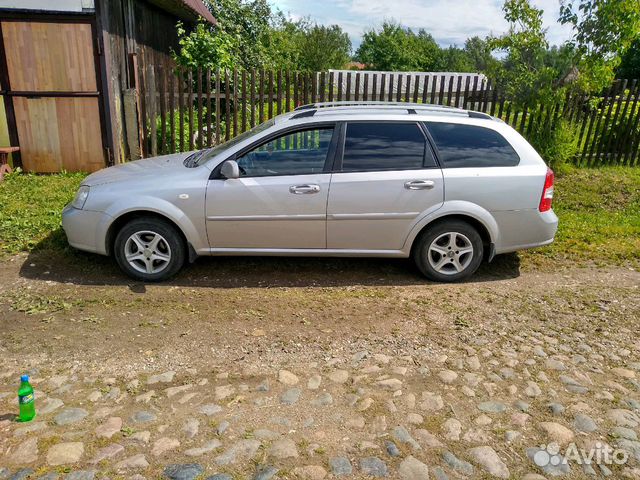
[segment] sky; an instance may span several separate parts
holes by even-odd
[[[491,33],[499,35],[508,29],[501,10],[503,0],[269,0],[271,4],[295,20],[308,16],[314,21],[320,24],[338,24],[348,33],[355,49],[359,46],[363,31],[378,26],[386,19],[393,19],[408,27],[415,29],[423,28],[429,32],[441,46],[457,45],[462,46],[467,38],[476,35],[483,37]],[[548,38],[551,44],[560,44],[570,37],[570,29],[557,23],[561,0],[531,0],[535,6],[544,10],[545,25],[548,29]]]

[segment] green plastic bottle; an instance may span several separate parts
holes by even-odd
[[[29,375],[21,375],[21,384],[18,392],[19,406],[19,421],[24,422],[30,421],[36,416],[35,407],[34,389],[29,382]]]

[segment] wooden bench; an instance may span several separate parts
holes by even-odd
[[[0,183],[4,178],[4,174],[13,172],[11,168],[8,163],[8,155],[15,152],[19,151],[19,147],[0,147]]]

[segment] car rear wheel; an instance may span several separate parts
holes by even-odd
[[[466,222],[455,220],[446,220],[436,224],[424,232],[418,239],[413,252],[414,260],[419,269],[427,278],[439,282],[457,282],[468,278],[477,270],[481,263],[483,255],[483,246],[482,239],[476,229]]]
[[[183,239],[175,227],[168,222],[158,218],[137,218],[125,224],[117,234],[114,246],[115,257],[119,266],[126,274],[135,279],[147,282],[158,282],[173,277],[182,267],[185,260],[185,247]]]

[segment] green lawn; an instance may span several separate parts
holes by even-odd
[[[558,178],[556,182],[554,209],[560,218],[560,229],[555,243],[551,246],[522,253],[523,266],[546,267],[580,265],[628,265],[636,267],[640,266],[640,168],[607,167],[596,169],[572,169]],[[71,200],[84,175],[79,174],[37,175],[11,174],[0,185],[0,254],[9,255],[22,251],[43,250],[62,250],[66,248],[64,235],[60,228],[60,211]]]

